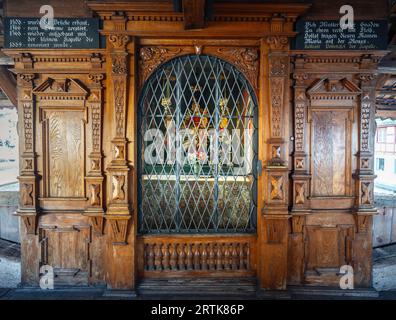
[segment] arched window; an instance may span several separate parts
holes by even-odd
[[[174,59],[160,67],[145,83],[139,102],[138,122],[139,190],[139,232],[144,233],[171,233],[250,232],[256,232],[256,173],[257,151],[257,104],[252,88],[240,72],[232,65],[217,58],[204,55],[189,55]]]

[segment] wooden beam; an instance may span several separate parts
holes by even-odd
[[[17,106],[17,87],[15,78],[14,78],[10,72],[6,67],[1,65],[0,68],[0,87],[4,92],[8,98],[15,107]]]

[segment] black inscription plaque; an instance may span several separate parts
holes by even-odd
[[[354,22],[354,29],[348,29],[342,30],[340,26],[339,20],[301,20],[296,23],[296,27],[298,34],[294,42],[294,49],[301,50],[387,50],[387,42],[388,26],[386,20],[360,20]]]
[[[5,33],[5,48],[27,48],[50,49],[80,49],[99,48],[99,19],[93,18],[54,18],[54,29],[44,29],[40,27],[40,18],[24,18],[8,17],[4,19]]]

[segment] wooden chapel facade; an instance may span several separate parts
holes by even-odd
[[[20,204],[17,214],[21,217],[22,284],[38,286],[41,265],[53,265],[59,283],[70,285],[106,284],[110,289],[135,290],[142,281],[169,278],[255,278],[260,289],[285,290],[288,285],[313,285],[338,286],[340,266],[353,266],[356,287],[371,287],[372,216],[376,213],[373,200],[373,151],[376,74],[377,66],[384,53],[380,51],[290,51],[296,19],[310,8],[305,4],[256,4],[214,3],[212,18],[203,20],[203,14],[196,11],[175,12],[171,3],[136,2],[120,3],[89,2],[89,6],[103,21],[102,35],[106,38],[106,49],[79,50],[7,49],[5,53],[14,58],[17,77],[20,145]],[[139,151],[140,147],[138,110],[145,85],[161,67],[181,57],[212,57],[233,66],[251,88],[250,93],[257,105],[256,124],[257,134],[256,145],[255,232],[140,233]]]

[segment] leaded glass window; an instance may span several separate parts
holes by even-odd
[[[217,58],[204,55],[189,55],[174,59],[159,68],[145,83],[139,102],[138,132],[139,184],[139,229],[141,233],[167,233],[256,232],[256,172],[257,150],[257,105],[253,91],[243,75],[233,66]]]

